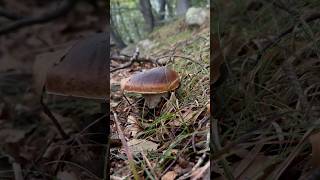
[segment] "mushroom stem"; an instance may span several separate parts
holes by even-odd
[[[167,91],[166,93],[156,94],[144,94],[143,96],[145,99],[145,104],[148,108],[153,109],[156,107],[161,100],[161,97],[167,97],[169,93]]]

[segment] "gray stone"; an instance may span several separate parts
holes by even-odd
[[[205,23],[205,22],[209,17],[209,11],[204,8],[200,8],[193,7],[189,8],[186,14],[186,22],[189,26],[193,26],[195,25],[200,26]]]

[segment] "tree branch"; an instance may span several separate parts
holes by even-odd
[[[68,13],[74,6],[78,0],[64,0],[60,6],[54,10],[44,14],[36,17],[32,17],[18,18],[18,20],[15,21],[4,26],[0,28],[0,35],[1,35],[12,32],[21,28],[31,25],[43,23],[50,21]],[[18,17],[16,17],[12,16],[11,19],[13,18],[14,19]],[[7,12],[6,17],[11,14],[8,14]]]
[[[20,16],[11,12],[10,12],[5,9],[0,8],[0,16],[2,16],[8,19],[13,20],[17,20],[22,18],[22,16]]]
[[[257,57],[257,61],[256,61],[257,63],[259,59],[260,60],[265,51],[276,44],[281,41],[282,38],[292,32],[296,26],[300,26],[301,24],[301,22],[296,25],[293,25],[281,33],[273,40],[268,43],[259,53]],[[304,18],[302,17],[306,23],[308,23],[314,21],[318,19],[320,19],[320,12],[316,12],[311,14],[310,14],[304,17]]]
[[[159,65],[163,65],[163,63],[160,63],[159,60],[162,59],[170,57],[179,58],[185,59],[197,64],[203,67],[203,68],[207,68],[207,66],[201,62],[188,57],[177,55],[170,55],[162,56],[157,58],[147,57],[134,57],[135,55],[131,56],[133,57],[123,56],[112,56],[110,59],[112,60],[126,62],[125,64],[117,68],[110,70],[110,72],[114,72],[118,70],[126,68],[130,66],[135,62],[147,62]]]

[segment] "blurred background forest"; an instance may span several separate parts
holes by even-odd
[[[110,3],[111,17],[110,22],[112,27],[111,32],[111,37],[112,41],[116,44],[118,48],[123,48],[128,44],[137,42],[147,37],[148,33],[151,33],[157,26],[161,26],[182,16],[186,13],[189,7],[203,7],[208,6],[209,2],[204,0],[111,0]]]

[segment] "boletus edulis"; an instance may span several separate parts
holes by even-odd
[[[67,54],[54,64],[51,68],[47,74],[46,85],[46,89],[48,93],[53,94],[66,96],[81,97],[91,99],[100,99],[104,100],[109,97],[108,94],[109,89],[107,81],[109,80],[109,75],[107,65],[108,67],[108,52],[107,47],[109,42],[107,39],[106,33],[97,33],[75,44],[67,53]]]
[[[109,96],[109,54],[110,50],[109,43],[109,38],[107,33],[97,33],[77,42],[71,48],[67,53],[50,67],[46,75],[45,91],[49,94],[60,95],[64,96],[79,97],[88,99],[97,100],[101,105],[101,110],[103,114],[106,114],[109,107],[109,103],[107,103]],[[89,127],[90,128],[96,126],[91,130],[94,130],[94,135],[88,138],[98,139],[95,142],[99,141],[101,144],[109,144],[109,139],[108,137],[110,129],[107,119],[101,117],[100,121]],[[87,163],[98,164],[102,166],[91,166],[93,169],[97,167],[96,172],[106,177],[107,173],[104,169],[108,169],[109,164],[107,160],[109,151],[109,145],[106,145],[107,148],[101,147],[101,153],[103,158],[97,160],[93,160]],[[51,113],[51,118],[61,134],[66,139],[68,137],[52,114]],[[50,115],[50,111],[47,110],[47,115]],[[44,108],[46,108],[43,102]]]
[[[141,94],[145,99],[145,103],[148,108],[152,109],[156,107],[161,100],[162,97],[167,97],[170,91],[172,91],[178,88],[180,83],[180,78],[177,72],[168,68],[164,66],[162,67],[158,67],[148,70],[134,74],[130,77],[122,80],[121,83],[121,89],[125,92],[136,93]]]

